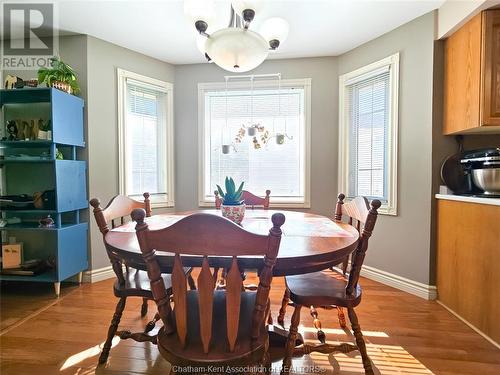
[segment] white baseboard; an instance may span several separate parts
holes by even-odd
[[[114,272],[111,266],[106,266],[108,267],[105,267],[88,271],[85,271],[83,275],[83,282],[92,283],[101,281],[116,277]]]
[[[409,293],[428,300],[435,300],[437,297],[437,290],[435,286],[425,284],[418,282],[369,266],[363,265],[361,272],[361,276],[381,283]],[[93,283],[116,277],[111,266],[101,268],[84,272],[83,278],[83,282],[88,282]]]
[[[454,311],[441,302],[441,301],[437,300],[436,302],[443,307],[452,314],[467,325],[468,326],[492,344],[499,349],[500,349],[500,343],[498,343],[491,338],[479,329],[463,318],[458,314]]]
[[[429,300],[435,300],[437,297],[437,291],[436,286],[421,283],[372,267],[363,265],[361,271],[361,276],[395,288],[417,296]]]

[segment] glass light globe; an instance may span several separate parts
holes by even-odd
[[[242,15],[243,11],[247,9],[253,9],[256,14],[261,10],[263,5],[263,1],[261,0],[236,0],[232,1],[232,6],[236,13],[240,15]]]
[[[208,39],[204,36],[199,34],[196,37],[196,44],[199,51],[204,55],[205,55],[206,51],[205,45],[207,40]]]
[[[264,22],[260,28],[259,32],[268,42],[274,39],[278,40],[281,44],[288,37],[289,26],[287,21],[281,18],[274,17],[268,19]]]
[[[238,28],[227,28],[218,31],[210,35],[206,42],[205,47],[207,53],[214,62],[223,69],[233,72],[245,72],[253,69],[258,66],[265,60],[268,55],[269,50],[268,44],[262,36],[250,30]]]
[[[214,0],[184,0],[184,12],[187,19],[190,24],[194,26],[196,21],[203,21],[210,25],[215,19],[215,7]]]

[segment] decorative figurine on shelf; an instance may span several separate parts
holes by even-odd
[[[50,215],[48,215],[48,216],[39,220],[39,227],[42,228],[51,228],[55,226],[54,220],[52,219]]]
[[[37,123],[38,129],[37,135],[37,139],[46,140],[50,140],[51,138],[50,136],[49,138],[50,124],[50,120],[44,122],[43,119],[39,119]]]
[[[7,139],[7,140],[12,141],[18,140],[18,128],[17,124],[15,120],[9,120],[6,125],[6,129],[9,136]]]
[[[23,80],[19,77],[10,75],[7,75],[5,80],[4,87],[6,89],[10,89],[19,88],[19,86],[23,84]]]
[[[29,120],[30,121],[23,120],[19,120],[18,123],[18,128],[19,128],[18,132],[18,136],[20,140],[26,140],[26,141],[35,139],[33,132],[34,125],[33,121]]]
[[[44,208],[44,204],[42,196],[43,196],[43,192],[35,192],[33,195],[33,204],[36,209],[42,209]]]
[[[24,81],[25,86],[35,88],[38,86],[38,80],[37,78],[34,78]]]

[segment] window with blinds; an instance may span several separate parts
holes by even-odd
[[[339,80],[340,98],[340,112],[339,189],[349,197],[364,196],[370,199],[379,199],[382,203],[381,213],[396,214],[397,184],[397,144],[399,53],[352,72],[342,75]]]
[[[134,197],[142,197],[143,192],[150,192],[152,203],[168,202],[170,193],[169,170],[169,160],[171,153],[169,135],[169,119],[171,118],[170,93],[167,84],[161,85],[153,83],[146,77],[141,78],[132,73],[122,71],[122,99],[123,120],[120,125],[122,137],[121,142],[122,149],[121,156],[123,163],[123,175],[122,182],[126,195]],[[132,74],[133,77],[127,76],[127,73]]]
[[[386,165],[387,153],[387,135],[389,115],[389,81],[390,77],[388,68],[372,77],[347,85],[347,96],[346,101],[349,124],[349,187],[348,196],[354,196],[361,195],[387,201],[386,177],[387,171]]]
[[[231,176],[238,182],[245,181],[245,189],[257,195],[264,196],[267,189],[271,190],[272,203],[306,204],[306,140],[305,91],[304,87],[287,87],[277,91],[275,83],[273,88],[260,87],[252,92],[248,89],[208,90],[203,91],[204,109],[203,115],[204,143],[203,196],[201,200],[205,202],[213,202],[213,193],[217,184],[222,185],[226,176]],[[253,138],[246,133],[241,142],[236,142],[236,136],[243,125],[248,128],[249,124],[258,124],[264,127],[272,136],[265,145],[261,139],[263,132],[257,132],[256,137],[262,148],[255,149]],[[221,148],[222,144],[232,144],[230,154],[223,154]],[[285,134],[285,142],[279,145],[276,140],[276,134]]]

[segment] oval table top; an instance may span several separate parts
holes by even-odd
[[[345,223],[334,221],[324,216],[294,211],[280,211],[260,209],[247,209],[242,224],[243,228],[254,233],[267,235],[272,226],[271,219],[272,213],[281,212],[285,215],[286,220],[282,227],[283,234],[275,267],[273,272],[275,276],[299,274],[320,271],[340,263],[349,254],[355,249],[360,235],[353,226]],[[107,248],[135,268],[146,269],[139,247],[135,232],[135,222],[130,222],[109,231],[105,236],[105,243]],[[211,209],[188,212],[155,215],[146,219],[150,229],[159,229],[169,226],[190,214],[201,212],[221,215],[220,210]],[[238,258],[240,267],[247,269],[260,269],[263,264],[262,256],[246,256]],[[171,272],[173,261],[172,253],[157,251],[157,256],[162,272]],[[230,265],[230,259],[222,257],[208,257],[211,267],[226,267]],[[201,265],[202,258],[197,256],[183,256],[183,265],[187,267],[197,267]]]

